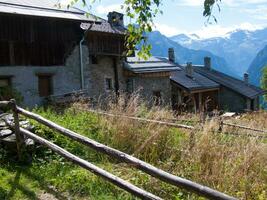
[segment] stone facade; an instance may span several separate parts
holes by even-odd
[[[169,76],[165,77],[141,77],[137,76],[135,77],[131,77],[127,80],[132,80],[133,91],[131,92],[137,92],[143,99],[151,104],[153,103],[154,92],[160,92],[161,100],[162,105],[171,105],[171,89],[170,80]]]
[[[38,85],[38,74],[48,74],[52,76],[52,83],[53,95],[59,95],[76,91],[81,89],[81,81],[80,58],[79,46],[77,45],[73,50],[71,55],[67,58],[64,66],[0,66],[0,72],[1,76],[11,76],[12,78],[11,83],[13,88],[20,92],[24,99],[23,106],[32,107],[36,105],[44,104],[45,98],[39,96]],[[89,96],[96,101],[101,97],[106,97],[115,91],[115,73],[114,64],[116,64],[118,81],[118,86],[120,91],[125,91],[125,81],[123,75],[122,63],[119,57],[109,56],[97,56],[97,64],[93,64],[90,58],[88,49],[86,45],[82,46],[83,55],[82,59],[84,68],[84,89],[87,90]],[[112,90],[106,90],[105,85],[105,79],[109,77],[112,81]]]
[[[97,63],[93,64],[91,59],[86,65],[84,77],[85,75],[85,87],[88,91],[89,96],[93,98],[94,100],[98,100],[100,97],[105,98],[116,91],[116,78],[115,74],[117,73],[118,83],[118,90],[125,90],[125,82],[123,76],[122,67],[122,63],[119,57],[108,56],[102,55],[104,56],[101,56],[100,55],[96,57]],[[106,79],[111,79],[112,89],[110,90],[106,88]]]
[[[80,78],[79,49],[77,45],[73,50],[72,54],[67,58],[64,66],[19,66],[0,66],[0,72],[1,76],[12,76],[11,83],[12,87],[16,89],[24,97],[23,106],[29,106],[31,107],[35,105],[39,105],[43,103],[44,98],[39,96],[38,85],[38,74],[50,74],[52,77],[52,87],[54,95],[62,94],[78,90],[80,89]]]
[[[222,86],[220,89],[219,94],[219,108],[222,110],[233,112],[245,112],[243,111],[247,109],[247,98],[227,88]]]

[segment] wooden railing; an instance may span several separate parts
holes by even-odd
[[[96,114],[114,118],[122,118],[134,120],[143,123],[149,123],[179,128],[191,130],[196,130],[194,126],[189,125],[181,124],[181,122],[191,122],[199,124],[201,123],[201,121],[197,121],[187,120],[185,119],[181,120],[173,118],[171,119],[164,119],[168,121],[163,121],[151,119],[137,117],[133,116],[129,116],[120,114],[115,114],[97,110],[87,109],[83,109],[82,111],[90,112]],[[244,126],[242,125],[235,124],[224,122],[223,119],[219,118],[219,132],[221,132],[225,134],[240,136],[258,137],[261,138],[267,138],[267,130],[258,129]],[[235,127],[240,129],[249,130],[255,132],[259,134],[243,134],[230,132],[222,132],[224,126],[228,126]],[[171,121],[175,121],[180,123],[178,123],[170,122]],[[263,133],[261,134],[260,135],[259,133]]]
[[[86,111],[94,113],[111,117],[115,117],[115,118],[119,117],[124,118],[135,120],[140,122],[151,123],[161,125],[173,127],[187,129],[193,130],[195,128],[192,126],[181,124],[179,124],[171,122],[162,121],[150,119],[148,119],[137,117],[130,116],[118,114],[114,114],[101,111],[92,110],[88,110]]]
[[[60,133],[97,151],[124,162],[160,180],[170,184],[193,192],[199,195],[210,199],[227,200],[234,200],[235,198],[210,188],[191,181],[171,174],[153,166],[145,162],[125,153],[102,144],[86,137],[78,134],[38,115],[17,106],[15,101],[13,100],[7,102],[0,102],[0,107],[8,107],[13,110],[14,124],[7,120],[6,121],[7,125],[11,127],[15,132],[17,139],[17,149],[20,158],[22,151],[25,136],[47,147],[68,160],[82,167],[103,178],[124,190],[142,199],[157,200],[161,198],[144,190],[139,188],[128,182],[94,165],[93,164],[74,155],[64,149],[41,137],[29,131],[19,127],[19,114],[34,120]]]
[[[241,133],[243,134],[236,132],[223,132],[225,134],[240,136],[244,136],[260,138],[267,138],[267,130],[252,128],[254,127],[249,127],[237,124],[236,124],[225,122],[221,119],[219,119],[219,132],[221,132],[224,130],[222,129],[226,126],[237,128],[239,129],[248,130],[254,132],[256,132],[256,134],[254,133]]]

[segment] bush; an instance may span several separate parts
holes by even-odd
[[[11,87],[3,87],[5,88],[0,88],[0,101],[14,99],[16,99],[17,103],[19,104],[23,102],[23,96],[15,89]]]

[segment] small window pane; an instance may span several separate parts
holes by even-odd
[[[127,79],[127,84],[126,82],[127,86],[127,92],[129,93],[133,93],[133,89],[134,91],[133,86],[133,79]]]
[[[108,90],[112,90],[113,89],[112,84],[112,79],[110,78],[106,78],[105,81],[105,89]]]
[[[9,78],[0,78],[0,87],[7,87],[11,85],[9,84],[10,82]]]
[[[161,91],[153,91],[153,97],[155,105],[161,105],[162,101]]]
[[[98,64],[98,61],[97,56],[93,55],[91,55],[90,58],[91,64]]]

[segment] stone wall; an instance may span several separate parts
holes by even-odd
[[[79,44],[73,50],[70,56],[67,58],[64,66],[0,66],[0,76],[12,76],[12,87],[21,93],[24,98],[23,106],[27,106],[32,107],[36,105],[41,105],[44,101],[44,97],[39,97],[38,86],[38,74],[52,74],[52,81],[53,95],[58,95],[71,92],[76,91],[81,89],[81,82],[80,59]],[[123,75],[122,62],[119,57],[109,56],[97,56],[98,63],[94,64],[90,61],[89,52],[87,46],[83,44],[82,48],[83,54],[82,60],[84,68],[84,84],[85,88],[88,92],[89,96],[96,100],[100,97],[106,97],[115,91],[115,82],[114,59],[116,60],[119,85],[119,90],[125,91],[125,81]],[[105,78],[112,78],[113,90],[109,91],[105,90]]]
[[[119,88],[117,88],[121,91],[125,91],[125,81],[123,76],[121,60],[117,57],[110,56],[106,56],[102,55],[104,56],[97,56],[97,64],[92,64],[91,60],[86,66],[85,69],[85,86],[88,91],[89,96],[93,98],[96,102],[99,98],[105,98],[115,92],[115,75],[114,62],[114,58],[116,61],[118,78],[119,84]],[[112,81],[112,90],[106,90],[105,83],[105,79],[109,77]]]
[[[142,98],[147,101],[151,103],[152,103],[153,99],[153,92],[155,91],[159,91],[161,92],[162,104],[165,105],[171,105],[171,91],[170,78],[168,77],[133,77],[133,85],[134,91],[138,91],[138,92]]]
[[[54,95],[66,93],[81,89],[80,88],[80,67],[79,52],[79,48],[77,45],[73,50],[72,54],[66,59],[65,66],[49,66],[45,67],[41,66],[0,66],[0,76],[12,76],[12,87],[19,91],[24,98],[23,106],[27,106],[32,107],[35,105],[39,105],[43,103],[44,99],[45,98],[39,97],[38,88],[38,78],[37,74],[53,74],[52,79],[53,93]],[[86,57],[84,61],[86,64]]]
[[[225,87],[221,87],[219,93],[219,105],[221,110],[229,111],[234,112],[244,112],[245,109],[247,109],[247,102],[246,98],[239,94]]]

